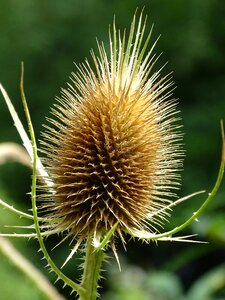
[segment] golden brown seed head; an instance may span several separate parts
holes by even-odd
[[[178,177],[177,172],[182,163],[182,151],[180,144],[181,135],[176,124],[176,103],[174,99],[169,100],[171,93],[171,83],[167,76],[161,79],[159,71],[149,75],[155,60],[150,57],[153,46],[144,58],[144,53],[151,34],[147,37],[146,42],[142,42],[145,26],[141,15],[135,30],[135,16],[126,42],[125,32],[123,37],[117,36],[115,26],[113,30],[113,40],[110,36],[110,58],[107,57],[104,47],[99,45],[99,58],[92,52],[95,68],[94,72],[88,62],[76,67],[77,71],[73,76],[72,82],[67,89],[62,90],[62,95],[53,111],[54,119],[49,120],[51,124],[44,134],[43,148],[47,155],[45,161],[48,171],[53,182],[51,190],[47,187],[42,187],[45,192],[42,196],[42,207],[47,212],[47,216],[53,220],[52,226],[61,230],[69,230],[69,235],[79,235],[84,240],[89,233],[106,233],[118,222],[117,231],[121,237],[124,231],[134,235],[139,231],[151,230],[164,219],[166,212],[165,208],[168,204],[172,195],[170,190],[178,185]]]

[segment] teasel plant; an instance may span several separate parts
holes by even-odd
[[[184,155],[182,140],[182,134],[177,106],[177,100],[172,97],[173,85],[171,75],[161,76],[162,69],[153,72],[153,68],[159,57],[153,54],[157,39],[149,49],[152,28],[146,36],[146,19],[141,12],[138,18],[135,12],[129,33],[116,31],[115,20],[109,34],[109,49],[105,49],[104,45],[97,42],[98,54],[91,50],[92,64],[87,60],[82,64],[76,66],[76,72],[72,74],[70,82],[67,87],[61,91],[61,95],[52,109],[52,116],[45,127],[38,150],[35,135],[24,91],[24,69],[22,65],[20,88],[22,101],[28,123],[29,137],[26,132],[5,89],[0,84],[0,89],[28,154],[32,161],[32,188],[31,192],[32,214],[18,210],[4,201],[0,200],[2,206],[20,216],[30,220],[32,224],[26,228],[33,232],[24,233],[1,234],[1,237],[21,237],[38,239],[41,251],[49,269],[66,285],[70,286],[76,297],[83,300],[94,300],[99,296],[98,289],[103,261],[107,258],[107,250],[111,248],[120,270],[119,259],[116,248],[116,242],[120,240],[125,247],[127,235],[147,243],[154,241],[202,242],[194,239],[194,235],[180,236],[175,235],[196,220],[217,193],[223,177],[225,160],[225,142],[223,124],[221,120],[222,144],[222,159],[215,185],[198,210],[180,225],[169,231],[161,232],[165,221],[169,218],[173,207],[205,191],[202,191],[177,199],[176,192],[180,184],[180,176]],[[59,233],[61,238],[57,246],[70,238],[72,247],[62,267],[57,267],[45,245],[45,237]],[[82,272],[81,280],[76,282],[66,276],[63,271],[63,266],[67,263],[72,263],[72,257],[80,248],[83,255]]]

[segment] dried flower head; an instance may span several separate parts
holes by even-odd
[[[123,231],[137,237],[139,232],[156,231],[155,227],[163,222],[167,213],[166,208],[174,195],[170,190],[176,188],[179,182],[179,176],[177,172],[182,164],[182,149],[180,145],[181,135],[176,124],[177,119],[176,100],[171,98],[172,83],[168,75],[160,79],[160,70],[151,74],[152,68],[157,59],[152,53],[154,46],[146,53],[151,34],[144,40],[146,22],[141,15],[137,24],[133,18],[128,38],[124,32],[122,36],[116,32],[115,24],[110,38],[110,55],[108,56],[103,45],[98,44],[99,57],[92,52],[94,71],[88,61],[81,65],[77,66],[77,72],[72,74],[72,83],[68,84],[68,89],[63,89],[62,94],[52,112],[54,118],[49,120],[50,124],[44,134],[43,151],[47,154],[44,161],[53,184],[51,188],[43,186],[44,192],[41,196],[42,205],[52,229],[68,232],[67,236],[79,237],[80,242],[90,234],[103,236],[116,224],[116,231],[123,240]]]

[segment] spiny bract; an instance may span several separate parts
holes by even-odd
[[[172,83],[168,75],[160,79],[160,71],[150,74],[153,66],[157,59],[151,54],[155,45],[146,53],[151,34],[144,40],[146,22],[141,15],[137,24],[135,15],[132,22],[129,35],[117,33],[114,24],[110,41],[110,53],[108,57],[103,45],[98,44],[99,57],[92,52],[94,71],[87,60],[83,65],[77,66],[77,72],[72,74],[72,83],[68,84],[68,89],[62,89],[62,95],[52,111],[54,118],[49,120],[51,126],[46,126],[42,149],[46,154],[44,161],[53,184],[51,188],[42,186],[41,207],[51,225],[51,229],[68,232],[67,236],[79,237],[80,242],[90,234],[103,236],[117,223],[116,231],[123,240],[123,232],[127,232],[134,236],[138,236],[138,232],[155,231],[155,226],[162,223],[167,213],[166,207],[171,201],[171,188],[175,188],[178,184],[179,180],[177,173],[182,164],[182,149],[180,145],[181,135],[176,124],[177,119],[176,100],[170,99]]]

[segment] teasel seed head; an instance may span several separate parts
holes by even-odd
[[[138,232],[154,232],[165,222],[168,212],[167,207],[175,194],[171,191],[179,186],[179,171],[182,165],[183,151],[181,145],[182,135],[177,124],[177,101],[171,97],[173,86],[169,75],[161,78],[160,70],[152,73],[152,69],[157,59],[152,53],[155,43],[147,53],[147,49],[152,30],[144,41],[146,23],[141,14],[137,22],[135,15],[127,38],[125,31],[122,35],[116,31],[115,22],[110,37],[110,52],[108,56],[103,44],[98,44],[99,53],[98,57],[91,51],[94,68],[87,61],[77,67],[77,71],[73,74],[67,89],[63,89],[60,97],[52,110],[53,116],[43,135],[42,150],[46,155],[44,161],[53,184],[52,186],[42,186],[41,201],[41,207],[52,229],[68,233],[66,237],[70,236],[78,238],[81,243],[90,234],[101,236],[107,234],[112,227],[116,225],[116,232],[123,241],[124,232],[138,237]]]

